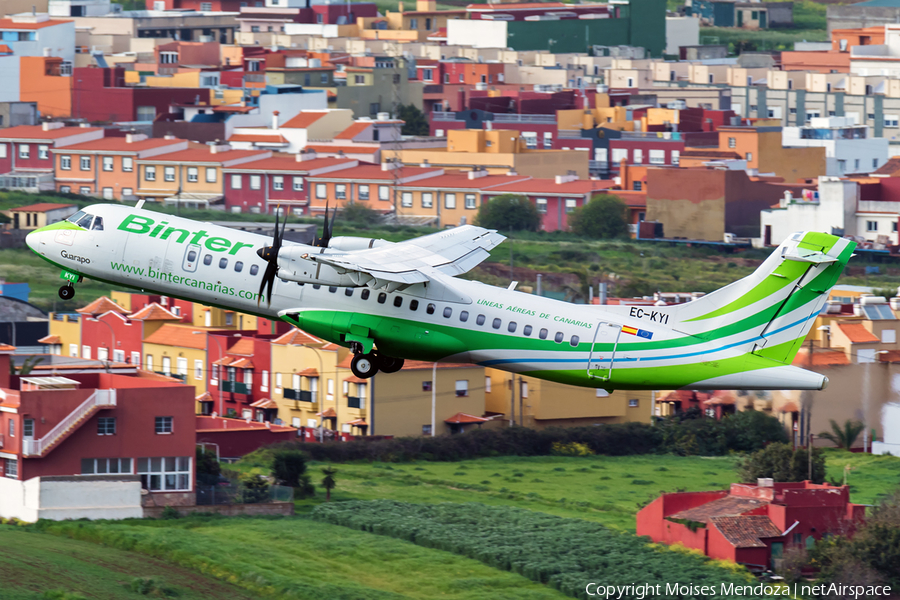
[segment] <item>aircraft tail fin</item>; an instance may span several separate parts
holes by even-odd
[[[828,234],[813,232],[799,232],[784,242],[749,276],[677,308],[673,329],[709,340],[721,340],[722,345],[753,340],[752,353],[786,364],[790,364],[856,247],[856,242]]]

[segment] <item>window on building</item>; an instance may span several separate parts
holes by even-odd
[[[456,205],[456,193],[445,193],[445,209],[455,209]]]
[[[421,195],[422,208],[433,208],[433,192],[423,192]]]
[[[233,174],[231,177],[231,188],[236,190],[242,188],[242,176],[238,174]]]
[[[423,80],[426,81],[433,81],[433,69],[423,69]]]
[[[567,214],[571,214],[577,207],[577,199],[565,199],[565,210]]]
[[[728,147],[734,149],[732,148],[736,148],[736,138],[732,137],[728,137]]]
[[[261,175],[250,175],[249,180],[250,190],[261,190]]]
[[[194,379],[198,381],[203,381],[203,370],[204,364],[202,360],[195,359],[194,364]]]
[[[671,164],[676,166],[679,164],[680,158],[680,151],[678,150],[672,150],[671,153]],[[652,161],[652,156],[651,159]]]
[[[90,195],[92,191],[90,187],[84,186],[83,186],[79,188],[79,194],[84,195]]]
[[[897,115],[893,115],[885,114],[884,117],[884,127],[898,127],[898,119],[900,119]]]
[[[279,391],[283,389],[283,374],[279,372],[275,372],[275,389]]]
[[[167,182],[175,182],[175,166],[165,166],[164,169],[164,180]]]
[[[745,159],[749,162],[751,162],[753,159],[753,153],[751,152],[747,152],[745,156]]]
[[[103,156],[102,159],[102,170],[109,172],[114,170],[114,157],[110,156]]]
[[[548,203],[547,198],[536,198],[536,206],[539,213],[543,214],[547,214],[547,205]]]
[[[316,199],[327,199],[327,188],[326,184],[316,184]]]
[[[16,423],[14,420],[10,419],[8,422],[8,434],[11,438],[15,437],[16,433]]]
[[[67,155],[60,156],[60,168],[63,170],[71,170],[71,156]]]
[[[156,177],[156,170],[155,166],[145,166],[145,181],[155,181]]]
[[[380,105],[379,101],[374,103],[370,103],[370,116],[374,117],[374,115],[375,117],[379,111],[380,113]]]
[[[23,419],[23,438],[29,439],[34,437],[34,419],[30,418],[25,418],[27,419]]]
[[[628,149],[624,148],[612,148],[612,161],[617,167],[624,159],[627,163],[628,157]]]
[[[145,354],[145,367],[147,371],[151,371],[151,373],[154,369],[154,366],[153,357],[151,354],[147,354],[146,356]]]
[[[292,180],[293,187],[293,191],[303,191],[303,181],[304,183],[303,177],[294,176]]]
[[[411,192],[401,192],[401,207],[412,207],[413,203],[413,196]]]
[[[379,200],[386,201],[390,199],[390,190],[389,186],[379,186]]]
[[[49,158],[49,145],[38,145],[38,158],[44,160]]]
[[[156,457],[154,458],[137,458],[137,473],[141,478],[143,488],[151,491],[189,491],[191,484],[191,457]]]
[[[335,184],[335,191],[336,199],[344,200],[347,198],[346,189],[346,184]]]
[[[665,150],[661,150],[651,149],[649,152],[649,163],[658,165],[665,164]]]
[[[140,353],[141,352],[136,351],[132,351],[131,354],[130,359],[130,363],[135,366],[140,367],[141,362]]]
[[[466,194],[464,199],[465,203],[465,209],[476,209],[476,194]]]
[[[284,176],[273,176],[272,180],[272,184],[273,190],[280,191],[284,189]]]
[[[151,122],[155,120],[156,116],[156,106],[139,106],[136,110],[136,121],[147,121]]]
[[[91,359],[91,346],[83,345],[82,348],[82,358],[87,359]]]
[[[878,230],[878,222],[876,221],[866,221],[866,227],[868,232],[877,232]]]
[[[78,357],[78,345],[76,344],[69,344],[69,356],[72,357]]]
[[[205,167],[205,179],[207,183],[215,183],[217,180],[217,170],[213,167]]]
[[[187,182],[198,182],[199,176],[199,167],[189,167],[187,173]]]
[[[171,434],[173,431],[173,417],[169,416],[156,416],[155,419],[155,434]]]
[[[97,433],[102,436],[109,435],[116,435],[116,417],[99,417],[98,420],[98,429]]]
[[[0,143],[0,159],[4,159],[7,158],[7,145],[4,143]],[[2,124],[2,120],[0,120],[0,124]]]
[[[409,21],[409,29],[413,29],[414,30],[418,29],[418,19],[416,18],[411,18]]]
[[[27,144],[19,144],[19,159],[30,159],[30,146]]]
[[[5,475],[7,478],[18,479],[18,461],[15,459],[6,458],[5,461]]]
[[[85,171],[89,171],[91,168],[91,157],[87,156],[80,156],[80,170]]]
[[[457,380],[455,384],[456,397],[464,397],[468,396],[468,380]]]

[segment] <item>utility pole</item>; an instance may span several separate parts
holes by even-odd
[[[435,437],[436,401],[436,377],[437,361],[433,365],[433,369],[431,385],[431,437]]]
[[[511,428],[515,425],[515,375],[511,373],[510,388],[510,415],[509,422]]]
[[[813,442],[814,436],[810,431],[808,438],[808,480],[812,481],[813,465],[813,458],[812,460],[813,452]]]
[[[523,381],[521,375],[519,378],[519,420],[520,426],[524,427],[524,417],[523,394]]]

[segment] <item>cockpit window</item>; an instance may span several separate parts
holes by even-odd
[[[78,211],[66,219],[69,222],[76,223],[85,215],[84,211]]]
[[[76,224],[81,227],[85,229],[90,229],[92,220],[94,215],[86,214],[80,218]]]
[[[101,230],[101,232],[104,228],[103,225],[103,221],[102,217],[98,216],[94,219],[91,229],[94,230]]]

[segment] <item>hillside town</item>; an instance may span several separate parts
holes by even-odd
[[[758,452],[782,444],[794,471],[781,478],[735,463],[743,481],[711,476],[629,500],[628,532],[739,564],[777,584],[791,559],[838,535],[866,537],[867,510],[888,493],[861,497],[848,481],[850,462],[836,479],[818,453],[833,446],[874,461],[900,455],[900,291],[894,278],[900,249],[900,0],[872,0],[820,9],[827,38],[770,49],[757,40],[798,29],[814,2],[612,0],[608,2],[344,2],[317,0],[6,0],[0,3],[0,483],[0,523],[103,519],[173,518],[198,513],[288,518],[304,502],[302,477],[291,484],[258,472],[259,455],[300,447],[309,461],[447,461],[502,456],[579,457],[652,453],[696,458],[718,434],[718,455]],[[76,227],[93,236],[104,230],[103,217],[82,211],[92,204],[133,207],[277,239],[268,295],[271,304],[281,239],[328,248],[332,230],[356,210],[397,239],[482,226],[486,207],[511,199],[536,214],[531,240],[575,242],[566,247],[579,270],[552,278],[492,255],[477,281],[520,292],[597,308],[630,307],[631,316],[686,306],[721,286],[687,290],[676,275],[665,288],[611,286],[625,277],[582,259],[579,221],[597,201],[614,201],[624,223],[614,236],[643,269],[666,270],[655,248],[700,249],[723,269],[756,267],[796,231],[820,232],[855,245],[854,281],[822,290],[823,309],[803,316],[812,324],[790,350],[785,365],[825,375],[829,386],[812,389],[711,388],[607,389],[503,368],[505,360],[399,360],[400,367],[362,376],[358,351],[373,340],[350,326],[338,340],[306,330],[290,313],[273,316],[66,271],[54,282],[11,267],[32,258],[34,234]],[[496,497],[527,499],[529,511],[551,502],[496,466],[509,483]],[[738,418],[773,437],[742,446],[729,431]],[[309,286],[341,301],[356,289],[327,282]],[[453,490],[492,492],[489,479],[463,484],[432,481]],[[786,276],[777,270],[762,285],[766,296],[779,294]],[[480,454],[453,439],[504,440]],[[343,501],[377,501],[360,491],[361,482]],[[649,339],[653,333],[620,324],[618,331]],[[694,420],[716,430],[678,433]],[[836,262],[821,252],[791,261]],[[263,294],[254,263],[245,278]],[[584,500],[576,510],[612,512]],[[342,275],[354,270],[345,263],[325,263]],[[516,434],[544,449],[523,450]],[[190,269],[201,260],[197,235]],[[83,278],[93,286],[71,298]],[[405,289],[384,279],[378,290]],[[815,577],[807,562],[796,576]],[[617,336],[606,377],[611,380]]]

